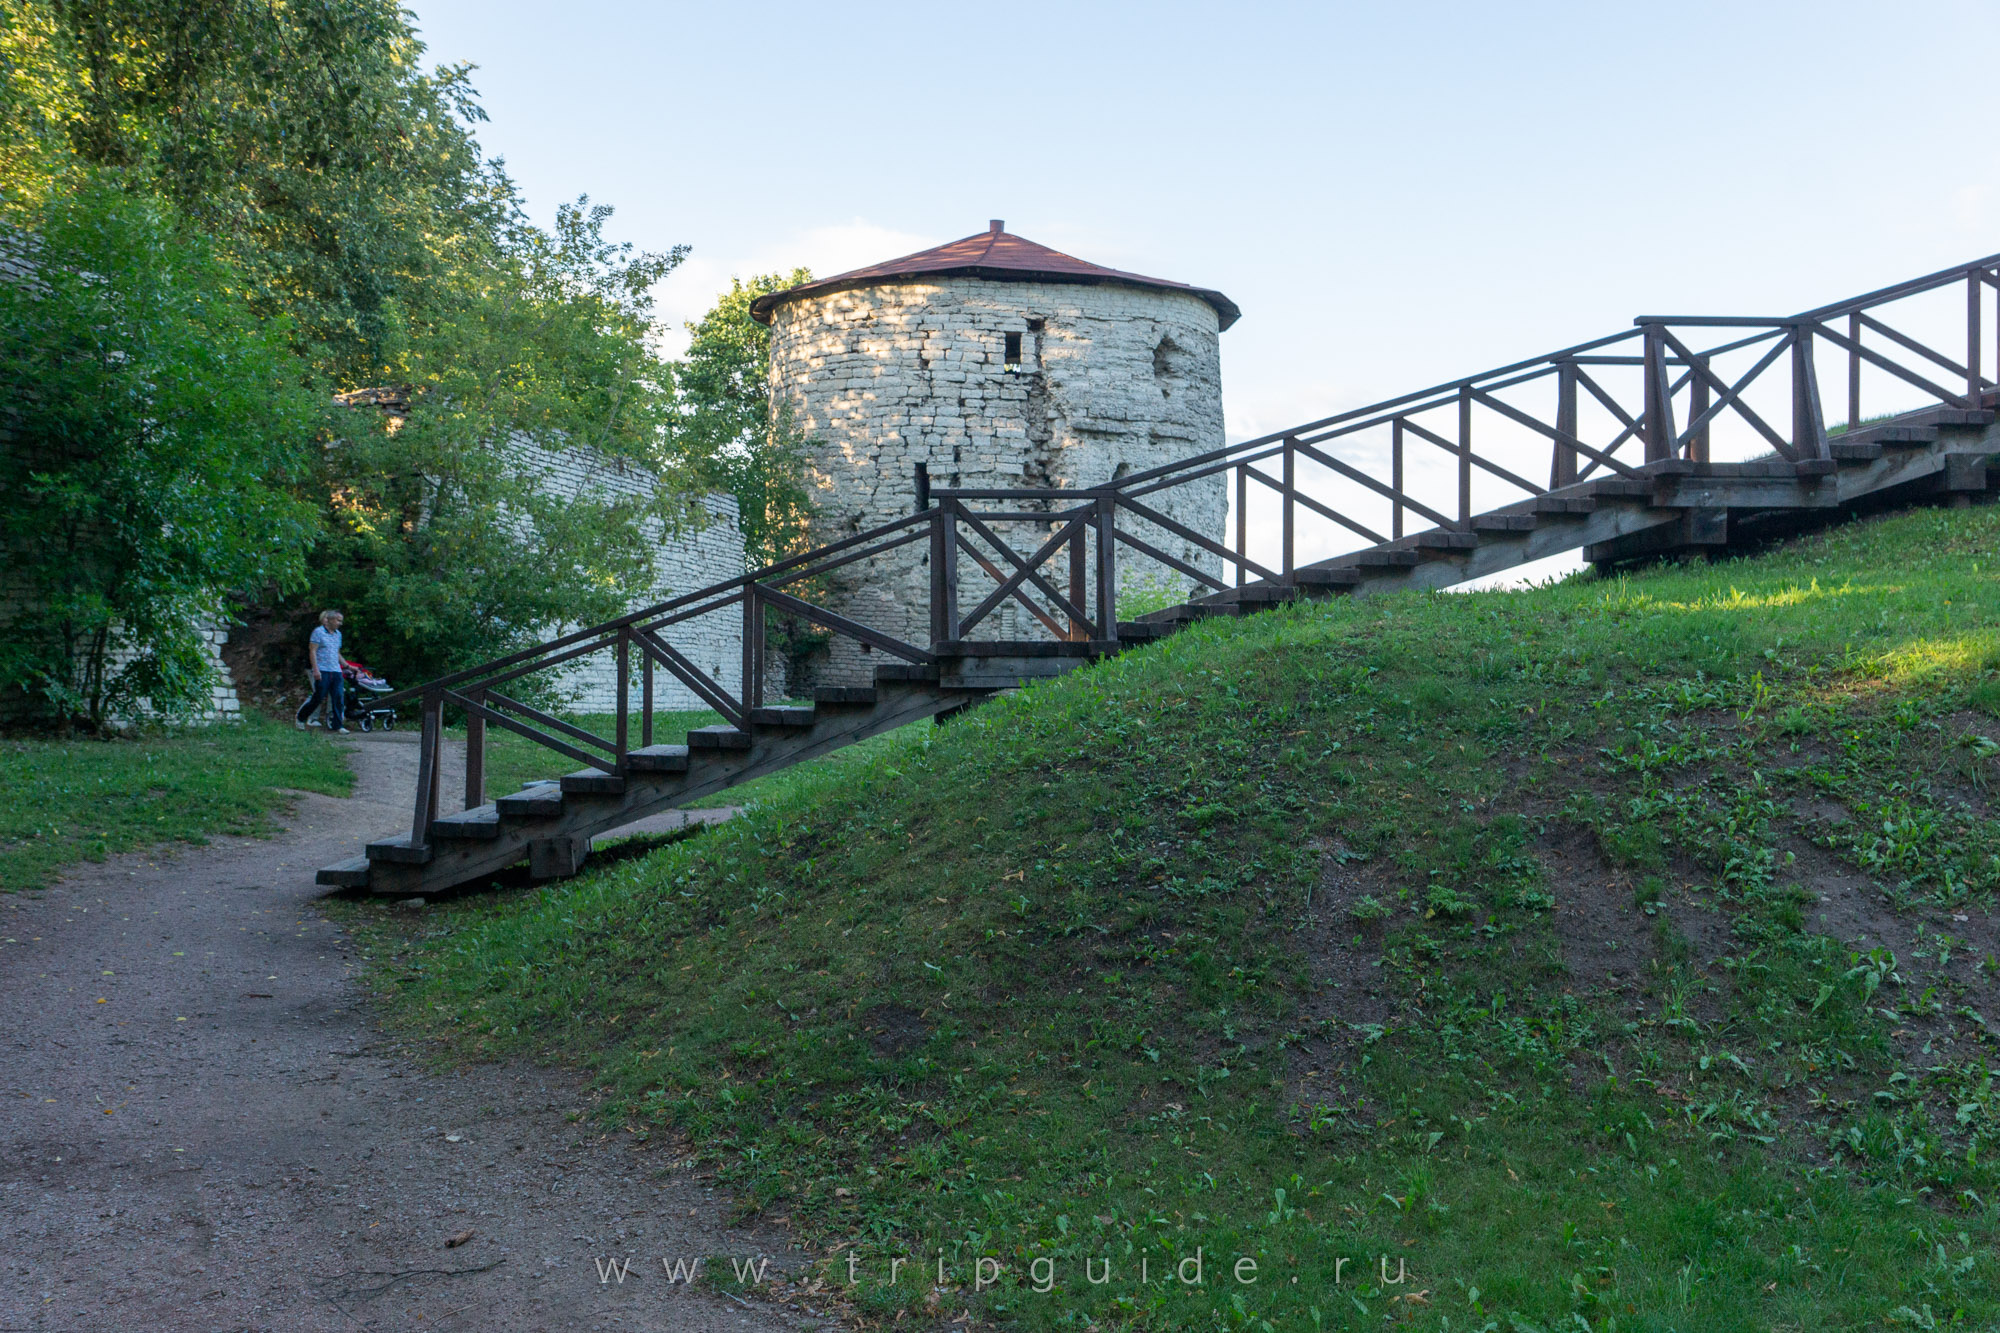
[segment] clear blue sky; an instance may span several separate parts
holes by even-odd
[[[805,264],[830,273],[976,232],[999,216],[1017,233],[1100,263],[1223,289],[1245,310],[1222,344],[1231,437],[1257,433],[1620,328],[1638,313],[1787,313],[2000,249],[2000,178],[1992,145],[2000,119],[2000,6],[1991,3],[1175,5],[640,4],[611,1],[413,0],[433,61],[472,61],[490,121],[480,139],[509,164],[539,218],[581,192],[617,208],[614,233],[654,249],[687,242],[694,257],[660,292],[671,319],[695,316],[731,275]]]

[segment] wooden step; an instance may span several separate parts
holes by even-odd
[[[1808,458],[1795,461],[1792,469],[1798,477],[1814,477],[1831,475],[1838,471],[1839,461],[1833,458]]]
[[[1418,550],[1451,551],[1464,551],[1476,549],[1480,538],[1474,532],[1461,532],[1444,529],[1434,529],[1414,535],[1411,539]]]
[[[844,686],[829,686],[816,688],[813,695],[815,707],[855,707],[859,706],[874,707],[877,702],[877,690],[872,687]]]
[[[370,876],[370,859],[364,855],[339,862],[333,865],[321,868],[316,873],[315,882],[321,885],[340,888],[361,888],[367,886]]]
[[[1940,431],[1937,425],[1916,425],[1901,423],[1883,423],[1844,433],[1837,439],[1850,443],[1871,443],[1900,448],[1918,447],[1934,443],[1940,438]]]
[[[422,865],[432,860],[433,850],[429,844],[413,844],[407,834],[366,844],[365,850],[367,859],[372,862],[381,862]]]
[[[689,765],[689,747],[685,745],[670,745],[662,744],[629,751],[627,757],[627,767],[630,771],[655,773],[668,772],[686,772]]]
[[[1357,568],[1409,568],[1421,563],[1419,553],[1412,549],[1372,548],[1342,559],[1351,560]]]
[[[621,774],[605,772],[592,768],[565,775],[560,780],[561,791],[566,795],[619,795],[625,791],[625,779]]]
[[[1508,514],[1494,513],[1474,517],[1472,524],[1475,533],[1525,532],[1534,530],[1538,523],[1534,514]]]
[[[1148,613],[1140,618],[1139,623],[1177,627],[1184,626],[1204,617],[1208,613],[1195,603],[1183,603],[1157,611]]]
[[[1983,427],[1993,424],[1996,415],[1993,411],[1981,408],[1965,409],[1941,405],[1904,415],[1897,424],[1908,426]]]
[[[1594,496],[1576,495],[1550,495],[1537,496],[1533,502],[1535,514],[1557,516],[1580,516],[1595,512],[1598,503]]]
[[[1624,500],[1649,500],[1653,494],[1652,482],[1642,478],[1613,477],[1587,483],[1590,497],[1597,499]]]
[[[501,816],[496,803],[440,817],[432,823],[432,837],[447,840],[489,840],[499,837]]]
[[[940,670],[936,664],[907,663],[897,662],[878,666],[875,670],[876,683],[937,683],[940,679]]]
[[[554,781],[533,784],[516,793],[498,798],[495,804],[501,816],[509,818],[546,818],[561,815],[563,808],[563,790],[560,784]]]
[[[814,707],[780,706],[753,709],[751,713],[751,721],[754,727],[793,729],[811,729],[816,721]]]
[[[1834,461],[1852,463],[1873,461],[1881,458],[1885,452],[1879,443],[1847,441],[1843,438],[1836,438],[1830,444],[1830,451]]]
[[[1267,605],[1286,603],[1297,599],[1302,595],[1298,588],[1265,584],[1249,586],[1216,595],[1217,601],[1225,606],[1232,602],[1239,605],[1260,607]]]
[[[1344,589],[1353,587],[1361,581],[1359,571],[1351,566],[1327,566],[1315,565],[1295,569],[1294,580],[1302,586],[1308,587]]]
[[[693,730],[688,733],[688,746],[691,751],[747,751],[752,747],[753,739],[750,733],[725,724],[719,724]]]

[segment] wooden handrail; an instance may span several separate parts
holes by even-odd
[[[1639,480],[1670,459],[1706,460],[1713,423],[1733,413],[1783,457],[1803,462],[1831,457],[1814,346],[1820,338],[1845,355],[1845,402],[1850,425],[1860,420],[1864,363],[1952,407],[1978,407],[2000,380],[2000,316],[1991,378],[1983,368],[1987,288],[2000,300],[2000,255],[1992,255],[1788,317],[1713,315],[1640,316],[1631,328],[1087,486],[1062,488],[936,487],[919,471],[917,512],[760,568],[390,694],[377,707],[422,701],[423,723],[411,837],[421,843],[437,816],[443,708],[463,708],[468,718],[467,803],[484,799],[484,737],[489,722],[606,771],[623,771],[630,754],[631,651],[641,656],[639,745],[652,745],[656,671],[663,668],[733,725],[748,728],[765,695],[767,609],[793,615],[912,663],[934,663],[936,643],[958,641],[1010,599],[1024,605],[1042,630],[1059,639],[1116,642],[1120,547],[1220,593],[1253,578],[1284,587],[1298,580],[1299,521],[1330,521],[1375,544],[1404,541],[1408,515],[1461,534],[1473,532],[1474,477],[1483,473],[1531,498],[1584,485],[1599,471]],[[919,542],[928,546],[928,649],[784,590]],[[616,733],[607,739],[502,695],[495,687],[605,651],[615,653]],[[742,679],[734,694],[663,637],[673,626],[736,608],[742,616]],[[1966,286],[1964,359],[1893,326],[1883,307],[1960,283]],[[1206,505],[1234,473],[1235,534],[1199,532],[1185,511],[1154,496],[1201,484]],[[1415,495],[1406,475],[1406,443],[1411,435],[1452,457],[1455,495]],[[1279,497],[1278,558],[1269,568],[1248,554],[1250,481]],[[1496,419],[1537,436],[1548,451],[1547,484],[1490,445],[1481,423]],[[1789,378],[1792,429],[1786,433],[1749,404],[1747,392],[1769,374]],[[1344,511],[1347,501],[1326,491],[1327,473],[1389,507],[1389,537]],[[993,586],[966,616],[959,610],[960,557],[970,558]],[[1608,414],[1618,433],[1606,445],[1581,438],[1578,409],[1587,399]],[[1640,400],[1633,409],[1591,371],[1623,367],[1639,371]],[[1120,510],[1199,551],[1176,553],[1117,526]],[[1388,478],[1352,441],[1379,430],[1388,433]],[[1553,413],[1500,395],[1554,380]],[[1045,533],[1031,552],[1017,550],[1003,528],[1024,523]],[[1719,371],[1716,359],[1767,344],[1745,373]],[[1897,353],[1964,383],[1961,392],[1894,358]],[[1748,330],[1708,347],[1696,330]],[[1614,456],[1635,438],[1645,449],[1641,465]],[[609,752],[608,761],[567,743],[571,740]],[[1066,550],[1067,590],[1053,571]]]

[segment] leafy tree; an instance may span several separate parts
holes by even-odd
[[[672,374],[652,350],[650,290],[685,253],[642,254],[604,239],[609,210],[580,199],[547,232],[530,224],[500,163],[483,159],[471,131],[482,118],[465,65],[423,70],[423,45],[395,0],[0,0],[0,206],[29,226],[34,200],[59,197],[80,179],[118,180],[136,196],[160,196],[211,237],[244,307],[271,322],[299,355],[293,374],[326,398],[337,391],[400,404],[395,412],[334,412],[333,442],[298,485],[321,512],[323,537],[309,564],[309,604],[343,603],[373,662],[406,677],[447,670],[653,595],[648,534],[699,518],[695,492],[728,481],[711,456],[681,449]],[[541,487],[548,449],[584,447],[647,464],[664,482],[647,503],[554,495]]]
[[[0,708],[18,718],[96,729],[146,711],[173,716],[204,704],[212,679],[196,624],[222,591],[297,586],[315,526],[311,509],[285,489],[302,474],[324,412],[318,398],[302,389],[280,324],[261,325],[232,293],[232,274],[167,206],[87,177],[28,212],[0,291],[0,482],[4,585],[0,585]]]
[[[55,173],[68,153],[66,130],[80,117],[87,90],[82,66],[75,58],[68,35],[51,6],[36,0],[0,0],[0,197],[31,207],[47,200]]]
[[[686,490],[668,486],[647,503],[592,495],[564,496],[548,485],[544,450],[584,446],[656,467],[672,400],[666,365],[651,353],[652,287],[679,262],[685,250],[650,255],[603,239],[611,209],[584,201],[561,208],[552,235],[516,220],[493,249],[451,269],[445,291],[431,293],[433,318],[411,330],[393,373],[395,411],[347,413],[341,446],[328,454],[323,484],[331,499],[330,531],[313,587],[316,600],[345,605],[381,662],[405,673],[436,674],[527,644],[557,626],[607,618],[655,593],[650,533],[691,519]]]
[[[515,191],[498,164],[482,160],[470,128],[482,119],[464,64],[422,72],[423,47],[395,0],[289,0],[281,5],[229,0],[0,0],[0,89],[7,128],[0,131],[0,191],[20,203],[44,197],[71,164],[120,170],[134,187],[159,193],[204,230],[241,275],[241,288],[258,313],[289,315],[294,346],[342,388],[378,383],[391,366],[407,324],[424,319],[439,274],[499,239],[514,217]]]
[[[753,567],[774,562],[802,548],[811,501],[803,480],[807,442],[784,416],[773,414],[769,392],[769,329],[750,318],[750,304],[760,296],[811,281],[811,271],[800,267],[788,275],[770,274],[735,280],[700,321],[685,325],[692,336],[687,356],[674,367],[680,409],[670,438],[683,463],[737,498],[748,559]]]

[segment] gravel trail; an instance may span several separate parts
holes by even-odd
[[[788,1330],[833,1326],[799,1311],[669,1282],[662,1261],[705,1255],[771,1256],[776,1270],[798,1262],[781,1231],[728,1228],[726,1201],[670,1148],[601,1135],[582,1111],[588,1093],[570,1074],[523,1065],[494,1065],[438,1077],[398,1053],[375,1027],[352,945],[317,909],[313,872],[398,824],[414,773],[415,746],[402,734],[343,740],[360,780],[352,800],[301,793],[280,837],[216,839],[211,845],[82,865],[47,893],[0,898],[0,1330],[482,1330]],[[631,1260],[629,1279],[600,1280],[610,1259]]]

